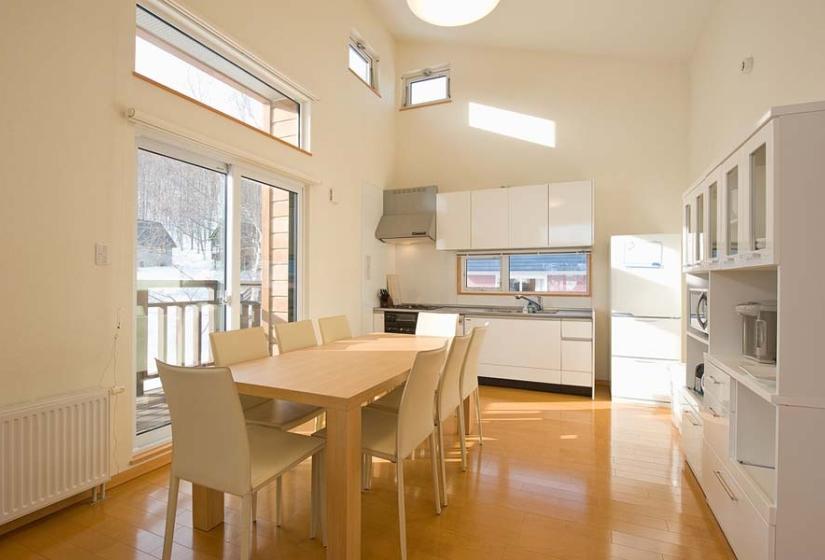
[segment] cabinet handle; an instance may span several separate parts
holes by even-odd
[[[717,380],[714,376],[710,375],[708,377],[710,378],[714,385],[715,384],[721,384],[721,382]]]
[[[708,409],[713,417],[716,418],[718,418],[722,416],[716,412],[712,407],[708,406]]]
[[[714,474],[728,496],[731,501],[736,502],[739,501],[728,485],[725,481],[720,471],[714,470]]]
[[[689,423],[695,427],[699,427],[700,425],[700,423],[699,422],[695,422],[692,414],[688,412],[686,412],[687,418],[688,416]]]

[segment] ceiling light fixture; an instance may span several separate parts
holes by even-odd
[[[407,0],[408,6],[415,15],[422,20],[437,26],[452,27],[466,25],[482,19],[494,10],[498,4],[500,0]]]

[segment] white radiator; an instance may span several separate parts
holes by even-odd
[[[79,393],[74,393],[13,407],[0,409],[0,525],[71,496],[103,484],[109,480],[110,434],[109,390],[100,389]]]

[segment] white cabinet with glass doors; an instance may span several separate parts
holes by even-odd
[[[773,138],[773,121],[758,130],[732,155],[709,173],[683,197],[683,268],[690,271],[770,265],[776,264],[775,245]]]

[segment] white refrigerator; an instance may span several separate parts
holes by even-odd
[[[681,237],[677,234],[658,234],[654,235],[624,235],[611,237],[610,307],[611,311],[611,393],[613,398],[666,403],[671,401],[671,375],[681,365]]]

